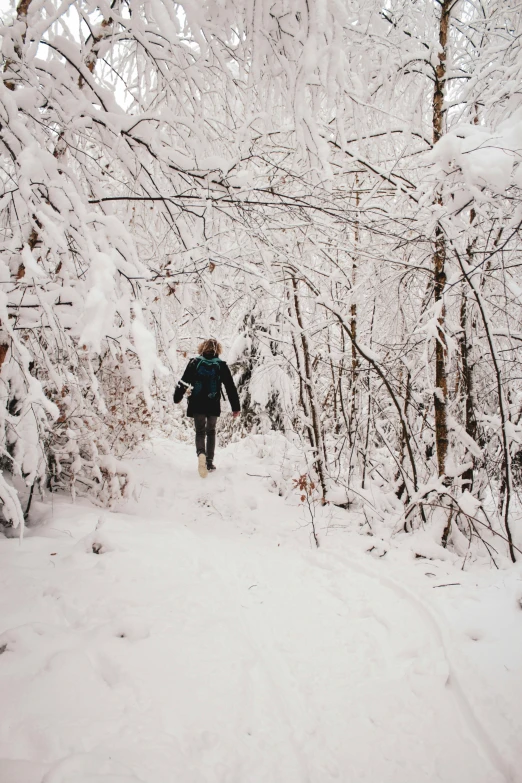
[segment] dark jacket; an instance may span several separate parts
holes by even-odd
[[[190,417],[200,414],[208,416],[219,416],[221,412],[220,402],[221,400],[221,383],[225,386],[226,393],[233,412],[240,412],[240,403],[238,393],[229,368],[225,361],[219,360],[220,381],[219,388],[219,393],[213,398],[200,398],[191,394],[188,402],[187,415]],[[194,386],[196,377],[196,372],[199,356],[190,360],[183,374],[182,378],[176,387],[174,394],[174,403],[179,403],[183,398],[188,386]]]

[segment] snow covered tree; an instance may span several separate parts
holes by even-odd
[[[216,333],[229,345],[249,410],[242,429],[280,428],[300,444],[324,496],[333,482],[351,487],[368,504],[375,491],[389,498],[399,529],[430,523],[445,546],[462,534],[479,537],[476,520],[462,510],[471,490],[479,507],[499,501],[491,533],[506,537],[514,559],[509,509],[519,484],[520,441],[519,294],[517,255],[520,244],[520,18],[515,2],[359,2],[216,3],[115,0],[107,5],[79,2],[65,8],[52,0],[23,0],[3,28],[3,78],[0,90],[2,159],[1,336],[4,466],[31,486],[49,476],[52,486],[84,487],[105,502],[129,490],[125,467],[114,459],[144,436],[152,420],[164,426],[168,396],[167,370],[175,372],[200,338]],[[21,512],[9,482],[2,489],[6,515],[19,522]]]

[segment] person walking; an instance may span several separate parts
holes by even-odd
[[[190,360],[174,392],[174,403],[180,403],[184,396],[188,396],[187,416],[194,418],[195,432],[195,441],[198,460],[198,473],[204,479],[210,471],[215,471],[214,458],[217,420],[221,413],[220,403],[223,383],[235,418],[239,416],[241,407],[237,390],[228,365],[218,357],[222,352],[222,346],[216,339],[210,338],[202,342],[198,348],[198,356]]]

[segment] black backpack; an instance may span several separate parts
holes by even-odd
[[[219,359],[207,359],[199,357],[196,362],[192,395],[201,399],[215,399],[219,397],[221,386]]]

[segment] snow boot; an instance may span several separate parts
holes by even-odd
[[[216,467],[213,463],[212,461],[207,461],[207,470],[208,472],[212,472],[216,471]]]
[[[207,477],[208,472],[206,460],[206,454],[202,453],[198,455],[198,471],[201,478]]]

